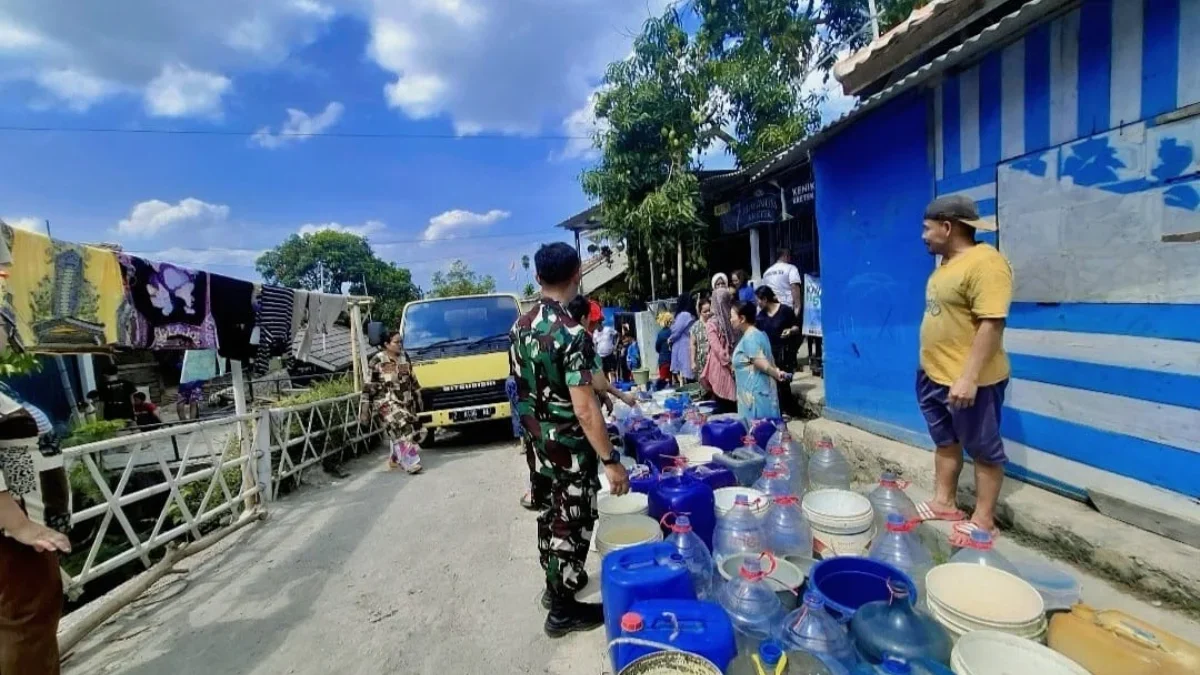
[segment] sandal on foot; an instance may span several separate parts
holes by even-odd
[[[982,527],[971,521],[967,520],[961,522],[955,523],[949,536],[949,542],[954,547],[961,548],[967,546],[971,540],[972,532],[984,530]],[[999,532],[998,528],[993,527],[989,533],[994,541],[999,536]]]
[[[527,510],[536,511],[538,507],[533,503],[532,493],[526,493],[521,497],[520,502],[521,507]]]
[[[960,509],[954,509],[950,511],[935,509],[933,501],[923,501],[916,504],[916,508],[919,521],[923,522],[928,521],[937,521],[958,522],[966,520],[965,514]]]

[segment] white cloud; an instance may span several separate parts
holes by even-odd
[[[309,139],[312,135],[319,134],[339,122],[345,107],[339,102],[330,102],[323,111],[315,115],[310,115],[298,109],[287,109],[288,117],[277,134],[273,134],[270,127],[261,127],[250,139],[250,144],[269,149],[275,149],[292,142],[301,142]]]
[[[229,78],[217,74],[195,70],[183,64],[169,64],[164,66],[160,74],[147,85],[145,92],[146,111],[152,116],[165,117],[219,117],[222,112],[222,98],[231,86]]]
[[[198,199],[188,197],[173,205],[161,200],[151,200],[140,202],[133,207],[128,218],[121,220],[117,226],[117,233],[132,237],[151,237],[157,234],[184,226],[194,230],[198,228],[206,229],[223,224],[228,220],[230,210],[228,206],[207,203]]]
[[[599,157],[600,152],[593,142],[593,135],[607,126],[606,122],[598,121],[595,115],[595,106],[599,90],[593,90],[588,96],[584,104],[569,114],[564,120],[562,124],[564,135],[570,137],[562,151],[558,157],[562,159],[578,159],[591,160]]]
[[[323,231],[332,231],[352,234],[362,237],[366,237],[370,235],[386,229],[386,224],[378,220],[369,220],[361,225],[345,225],[335,222],[331,222],[316,224],[305,224],[299,228],[298,233],[302,235],[314,234]]]
[[[2,217],[0,220],[12,227],[42,234],[47,234],[46,224],[43,219],[31,217]]]
[[[83,112],[102,99],[117,92],[120,88],[112,83],[85,72],[68,68],[43,71],[37,75],[36,81],[44,90],[63,102],[73,111]]]
[[[422,238],[425,242],[452,239],[464,231],[473,229],[486,227],[508,218],[511,214],[507,210],[493,209],[485,213],[477,213],[460,209],[454,209],[440,214],[430,219],[429,224],[422,234]]]
[[[159,262],[167,262],[190,267],[203,267],[212,265],[233,266],[252,268],[259,257],[266,252],[265,250],[220,248],[193,249],[173,247],[167,249],[141,254],[144,258]]]

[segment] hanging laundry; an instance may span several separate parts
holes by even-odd
[[[120,341],[119,312],[124,300],[121,270],[115,253],[109,250],[53,240],[43,235],[0,224],[0,237],[4,242],[0,249],[8,249],[11,261],[0,304],[0,323],[15,326],[14,337],[18,347],[46,352],[75,353],[102,352]]]
[[[294,294],[293,308],[291,318],[291,336],[299,335],[302,327],[306,323],[310,291],[296,290]]]
[[[208,349],[206,350],[189,350],[185,351],[181,370],[180,379],[181,384],[198,383],[203,383],[224,375],[226,371],[224,359],[220,358],[215,350]]]
[[[272,357],[285,357],[289,355],[293,337],[292,324],[296,293],[292,290],[273,286],[262,286],[255,321],[259,331],[259,339],[253,372],[258,375],[267,374]]]
[[[219,345],[215,323],[210,312],[209,274],[166,263],[152,262],[123,253],[119,257],[125,284],[125,294],[128,306],[121,316],[122,344],[143,349],[216,349]]]
[[[223,357],[239,361],[248,361],[254,358],[256,353],[256,346],[252,344],[252,337],[254,333],[258,287],[250,282],[214,274],[209,274],[210,296],[213,300],[210,310],[216,327],[218,342],[218,353]]]
[[[302,360],[307,358],[311,350],[312,340],[315,334],[324,334],[328,332],[342,312],[346,308],[347,297],[322,293],[310,292],[309,296],[307,313],[308,319],[303,341],[296,357]]]

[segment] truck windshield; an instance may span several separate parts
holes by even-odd
[[[481,346],[491,341],[499,341],[506,337],[519,315],[517,303],[513,298],[504,296],[453,298],[428,302],[410,304],[405,310],[403,325],[403,340],[406,351],[414,351],[445,346]]]

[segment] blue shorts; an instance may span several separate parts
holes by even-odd
[[[1004,464],[1007,460],[1000,431],[1001,411],[1008,379],[992,385],[979,386],[974,404],[968,408],[953,408],[948,405],[949,387],[933,381],[922,371],[918,371],[916,389],[919,406],[927,424],[931,438],[937,446],[942,447],[960,444],[975,461],[991,464]]]

